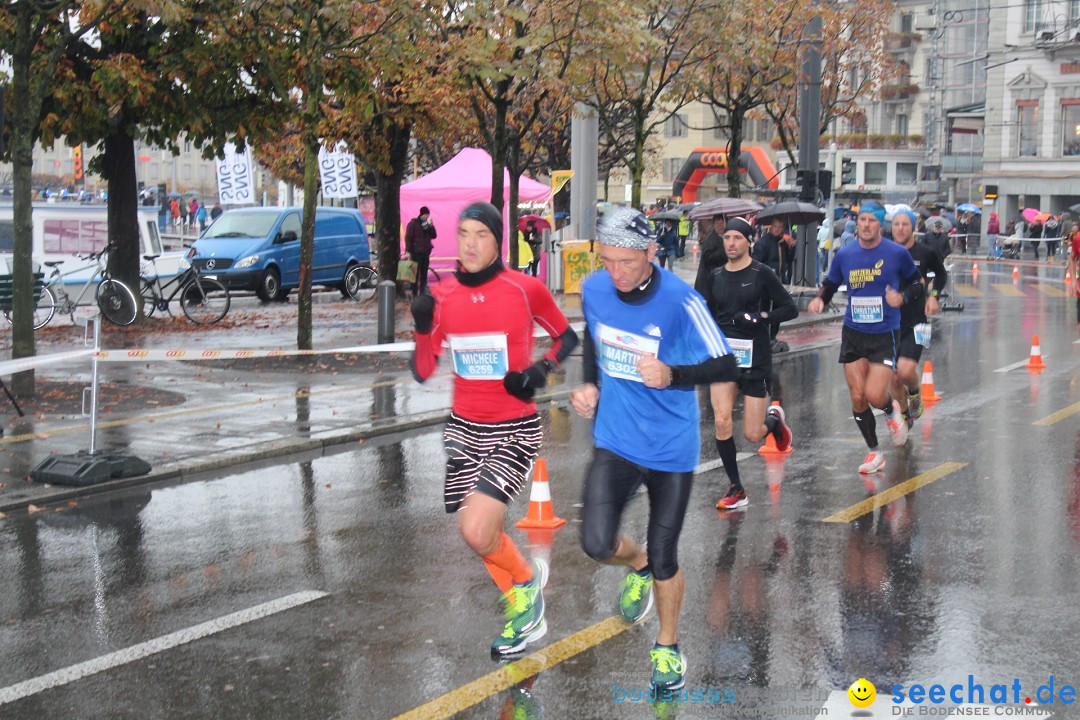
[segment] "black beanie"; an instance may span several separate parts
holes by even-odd
[[[503,235],[503,219],[501,214],[493,204],[487,202],[479,201],[471,204],[464,209],[460,216],[460,220],[468,219],[477,220],[490,229],[494,235],[501,254]]]
[[[725,228],[725,232],[731,230],[738,232],[744,235],[750,241],[753,237],[753,229],[749,222],[742,218],[736,217],[727,219]]]
[[[423,205],[420,209],[418,216],[429,215],[430,215],[430,211],[428,207]]]

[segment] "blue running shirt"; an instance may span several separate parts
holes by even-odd
[[[871,249],[864,249],[859,242],[849,243],[837,252],[830,266],[827,278],[829,282],[838,286],[847,285],[848,304],[844,321],[845,325],[857,331],[869,334],[878,334],[900,329],[901,310],[889,306],[885,300],[886,286],[899,291],[904,281],[913,281],[920,278],[919,270],[905,248],[889,240],[883,239],[878,245]]]
[[[595,444],[641,466],[664,472],[690,472],[697,466],[700,453],[699,409],[696,388],[669,387],[662,390],[645,387],[636,369],[637,360],[645,356],[654,356],[667,365],[696,365],[710,358],[730,354],[731,350],[712,318],[701,296],[673,273],[654,267],[654,282],[659,283],[656,293],[640,304],[630,304],[620,299],[608,273],[602,270],[587,278],[583,286],[583,307],[587,328],[595,345],[600,381],[600,397],[593,428]]]

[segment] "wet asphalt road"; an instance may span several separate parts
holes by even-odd
[[[648,653],[657,628],[655,614],[629,630],[609,623],[622,570],[593,564],[577,546],[576,505],[591,449],[588,424],[559,407],[545,413],[545,447],[557,512],[571,522],[554,536],[547,598],[549,633],[538,649],[542,671],[510,690],[490,681],[467,685],[498,670],[486,651],[500,624],[494,587],[441,508],[442,440],[437,429],[388,438],[335,455],[84,500],[65,512],[8,517],[0,527],[0,716],[7,718],[390,718],[450,693],[443,712],[425,708],[420,716],[441,717],[458,707],[463,718],[779,717],[822,708],[846,718],[854,708],[835,693],[863,676],[879,688],[872,717],[892,717],[889,687],[917,683],[1022,684],[1022,699],[1054,676],[1057,687],[1080,684],[1080,610],[1076,605],[1080,535],[1080,413],[1054,420],[1053,414],[1080,403],[1080,354],[1072,302],[1035,286],[1059,288],[1028,267],[1019,283],[983,263],[978,284],[961,274],[956,293],[968,308],[935,321],[934,375],[943,400],[916,423],[906,448],[893,449],[878,419],[888,465],[871,481],[856,473],[863,454],[834,347],[798,354],[777,365],[782,399],[795,433],[795,452],[780,463],[747,458],[740,465],[752,502],[745,512],[719,516],[712,506],[727,486],[719,468],[699,474],[680,545],[680,563],[688,579],[680,642],[690,661],[687,683],[706,699],[661,705],[616,699],[648,687]],[[942,477],[850,521],[823,521],[902,482],[935,472]],[[1041,375],[997,370],[1026,359],[1033,334],[1038,334],[1049,369]],[[639,536],[644,527],[644,501],[629,508],[624,527]],[[703,415],[703,463],[715,459],[708,410]],[[585,630],[572,653],[559,641]],[[1058,702],[1053,717],[1079,715]],[[523,500],[510,511],[514,521],[527,509]]]

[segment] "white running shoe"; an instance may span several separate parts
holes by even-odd
[[[875,450],[868,453],[865,457],[863,462],[859,467],[859,472],[863,474],[877,473],[885,464],[885,460],[884,455],[880,452]]]
[[[906,443],[908,435],[908,430],[906,422],[901,412],[897,403],[893,401],[893,412],[891,418],[887,420],[887,426],[892,437],[893,446],[899,447]]]

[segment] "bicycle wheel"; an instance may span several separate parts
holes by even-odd
[[[191,321],[200,324],[212,324],[221,320],[228,312],[231,303],[231,299],[228,289],[219,281],[213,278],[197,277],[180,290],[180,303],[184,313]]]
[[[41,288],[41,293],[38,301],[34,308],[33,323],[33,329],[36,330],[46,325],[52,318],[55,312],[55,299],[50,289],[46,286]],[[12,322],[12,312],[4,309],[3,314],[6,320],[10,323]]]
[[[134,322],[137,314],[138,305],[134,295],[130,288],[118,280],[109,278],[102,281],[97,290],[95,297],[101,313],[112,323],[121,326],[127,326]]]
[[[152,316],[156,309],[159,298],[155,284],[145,279],[141,279],[141,296],[144,316],[148,318]]]
[[[344,285],[347,295],[355,300],[362,302],[371,300],[375,295],[378,282],[378,276],[370,267],[355,265],[345,274]]]

